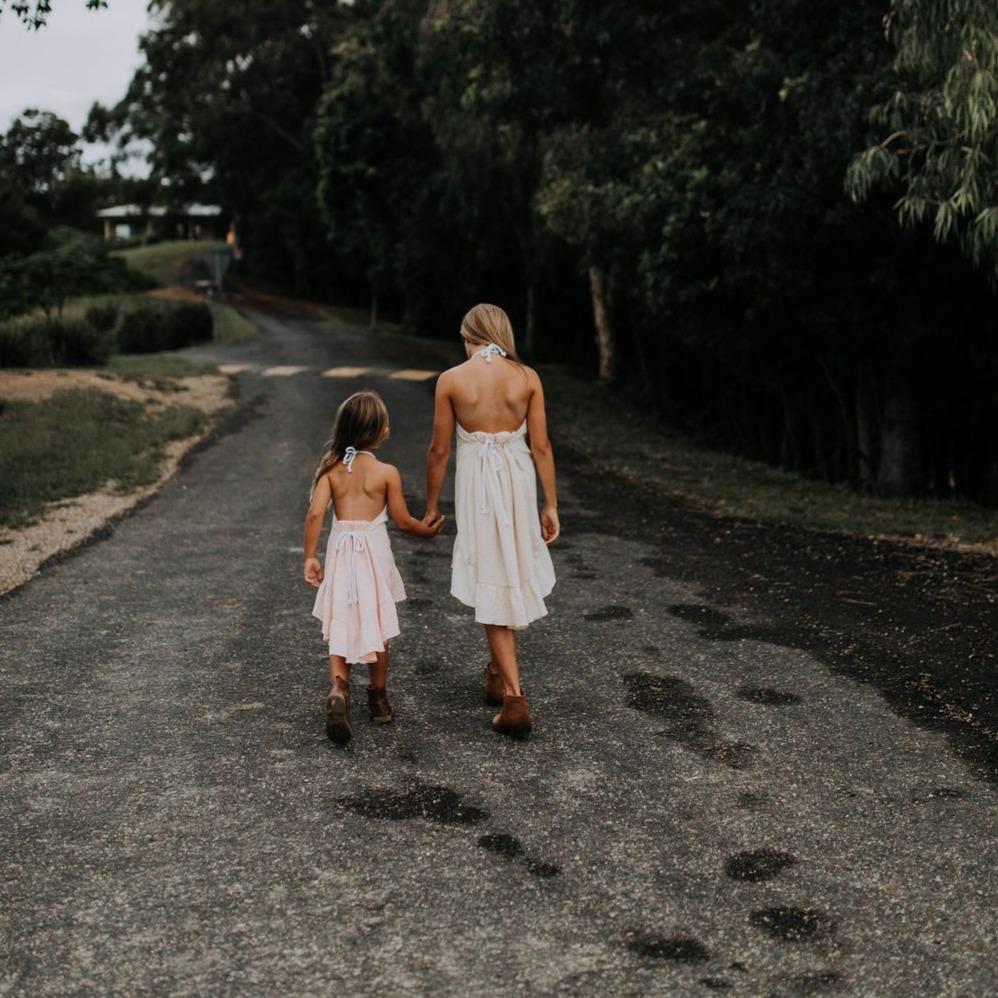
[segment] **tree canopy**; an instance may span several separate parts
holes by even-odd
[[[372,304],[372,317],[389,313],[417,332],[451,336],[463,311],[476,300],[497,300],[511,312],[527,356],[587,366],[609,383],[630,382],[663,417],[720,445],[794,469],[884,492],[968,495],[998,502],[995,301],[984,268],[998,245],[995,50],[997,8],[980,0],[869,0],[856,2],[779,0],[628,0],[603,7],[574,0],[369,0],[337,4],[252,0],[237,11],[192,0],[160,1],[155,26],[142,40],[145,62],[116,108],[94,108],[89,128],[107,137],[151,142],[154,178],[169,197],[205,193],[238,213],[251,273],[304,293]]]

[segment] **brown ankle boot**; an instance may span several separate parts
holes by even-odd
[[[326,699],[326,734],[331,741],[341,744],[348,742],[352,736],[352,731],[350,719],[350,694],[349,685],[342,679],[336,678]]]
[[[492,668],[491,662],[485,669],[485,703],[489,706],[501,706],[503,701],[504,684],[500,673]]]
[[[492,718],[492,725],[495,731],[514,737],[523,737],[530,733],[532,726],[532,720],[527,700],[521,689],[521,695],[503,694],[502,710]]]
[[[378,725],[389,724],[393,719],[393,712],[387,697],[385,687],[377,688],[368,686],[367,692],[369,712],[371,721]]]

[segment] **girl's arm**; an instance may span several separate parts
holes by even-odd
[[[429,522],[418,520],[409,513],[403,492],[400,474],[395,467],[389,465],[387,477],[387,503],[389,511],[396,526],[404,532],[418,536],[427,537],[434,537],[443,526],[444,518],[438,514]]]
[[[311,503],[306,515],[303,542],[304,562],[303,573],[306,582],[314,588],[318,588],[323,578],[322,567],[316,556],[316,550],[324,519],[331,497],[331,491],[327,476],[323,475],[315,487]]]
[[[539,376],[532,370],[528,369],[533,388],[527,410],[527,429],[530,449],[541,484],[544,500],[544,505],[541,516],[541,526],[543,538],[547,544],[553,543],[560,534],[560,525],[557,509],[556,477],[553,450],[548,434],[543,389]]]
[[[438,379],[436,387],[433,431],[427,461],[426,514],[423,519],[423,523],[433,523],[439,515],[439,497],[448,466],[455,421],[448,389],[449,379],[448,372],[444,372]]]

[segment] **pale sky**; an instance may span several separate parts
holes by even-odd
[[[84,0],[55,0],[48,24],[36,32],[29,30],[8,10],[0,18],[0,131],[6,131],[13,119],[29,106],[52,111],[69,122],[74,131],[79,132],[94,100],[110,106],[122,98],[133,73],[139,64],[138,36],[149,24],[145,0],[110,0],[106,10],[87,10]],[[89,149],[86,159],[90,160],[101,155],[101,149]]]

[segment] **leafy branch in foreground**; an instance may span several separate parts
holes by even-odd
[[[0,0],[0,16],[8,9],[28,28],[36,30],[46,24],[52,8],[51,0],[13,0],[9,3],[5,0]],[[95,10],[107,8],[107,0],[86,0],[86,8]]]
[[[865,199],[876,185],[899,182],[903,192],[895,207],[902,224],[913,225],[932,220],[934,236],[940,242],[955,240],[976,264],[990,262],[998,272],[998,6],[991,0],[897,0],[885,23],[886,33],[897,49],[893,68],[897,83],[894,93],[872,111],[872,121],[888,135],[855,157],[847,173],[846,188],[855,201]]]

